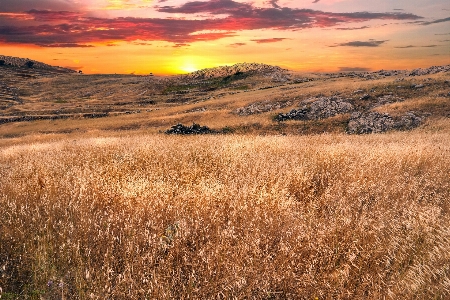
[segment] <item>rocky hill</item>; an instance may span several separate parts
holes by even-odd
[[[10,66],[22,68],[36,69],[55,72],[62,73],[75,73],[76,71],[69,69],[57,66],[53,66],[37,61],[26,58],[21,58],[8,56],[0,55],[0,68],[3,64],[3,66]]]
[[[261,74],[271,76],[279,77],[283,77],[287,75],[288,70],[280,68],[281,67],[257,63],[240,63],[230,66],[223,66],[203,69],[181,76],[185,79],[206,79],[222,77],[229,76],[241,73],[250,74]]]

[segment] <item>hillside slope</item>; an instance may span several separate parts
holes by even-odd
[[[75,73],[76,71],[66,68],[55,66],[49,65],[38,61],[25,58],[14,57],[10,56],[0,55],[0,65],[13,67],[33,69],[43,70],[61,73]]]
[[[27,59],[16,59],[18,67],[0,66],[0,136],[7,137],[37,133],[73,132],[94,130],[144,130],[155,133],[165,132],[178,123],[188,126],[194,123],[210,128],[207,132],[259,134],[313,134],[327,132],[358,134],[384,132],[392,130],[408,130],[429,125],[438,120],[448,120],[450,115],[450,66],[437,66],[421,69],[366,72],[314,73],[297,73],[264,64],[247,63],[201,70],[190,74],[166,77],[126,75],[81,75],[72,71],[64,73],[47,71],[47,64],[34,63],[41,69],[20,66]]]

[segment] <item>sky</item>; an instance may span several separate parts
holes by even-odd
[[[359,71],[374,71],[382,69],[409,69],[450,64],[450,0],[264,0],[201,0],[195,1],[159,0],[0,0],[0,54],[28,58],[50,64],[80,70],[87,74],[96,73],[146,74],[168,75],[191,72],[200,69],[244,62],[254,62],[275,65],[295,71],[314,72]]]

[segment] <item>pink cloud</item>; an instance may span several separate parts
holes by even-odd
[[[107,44],[116,41],[138,42],[167,41],[176,44],[185,44],[194,42],[216,40],[237,35],[240,30],[296,30],[317,27],[321,28],[356,23],[371,20],[382,20],[386,19],[403,20],[416,20],[422,18],[413,14],[399,13],[373,13],[365,12],[343,13],[335,13],[304,9],[296,9],[285,7],[279,7],[278,1],[269,1],[272,7],[261,8],[251,4],[236,2],[232,0],[188,1],[179,7],[169,6],[156,7],[157,11],[172,14],[206,14],[210,17],[200,19],[178,18],[138,18],[134,17],[104,18],[89,16],[82,12],[68,11],[38,10],[34,9],[18,14],[9,14],[6,18],[0,13],[0,41],[6,43],[32,44],[48,47],[88,47],[93,43],[103,43]],[[282,38],[253,40],[258,43],[282,41]],[[208,33],[198,34],[198,32],[207,31]],[[28,21],[22,22],[25,17]]]

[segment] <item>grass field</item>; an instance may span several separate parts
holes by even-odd
[[[450,74],[447,66],[437,73],[414,75],[409,72],[343,74],[251,73],[200,80],[184,77],[62,74],[38,69],[5,67],[0,75],[0,299],[450,299]],[[400,118],[411,112],[420,117],[418,127],[397,127],[382,134],[347,135],[353,112],[365,113],[378,112]],[[295,109],[308,109],[325,97],[337,97],[354,108],[320,118],[277,120],[277,116]],[[222,133],[198,136],[171,136],[162,133],[178,122],[189,125],[195,122]],[[330,111],[333,105],[329,102],[322,112]]]
[[[31,136],[3,141],[0,150],[0,299],[448,299],[450,292],[450,151],[448,119],[413,131],[361,136],[338,134],[299,136],[270,136],[228,135],[179,137],[131,132]]]

